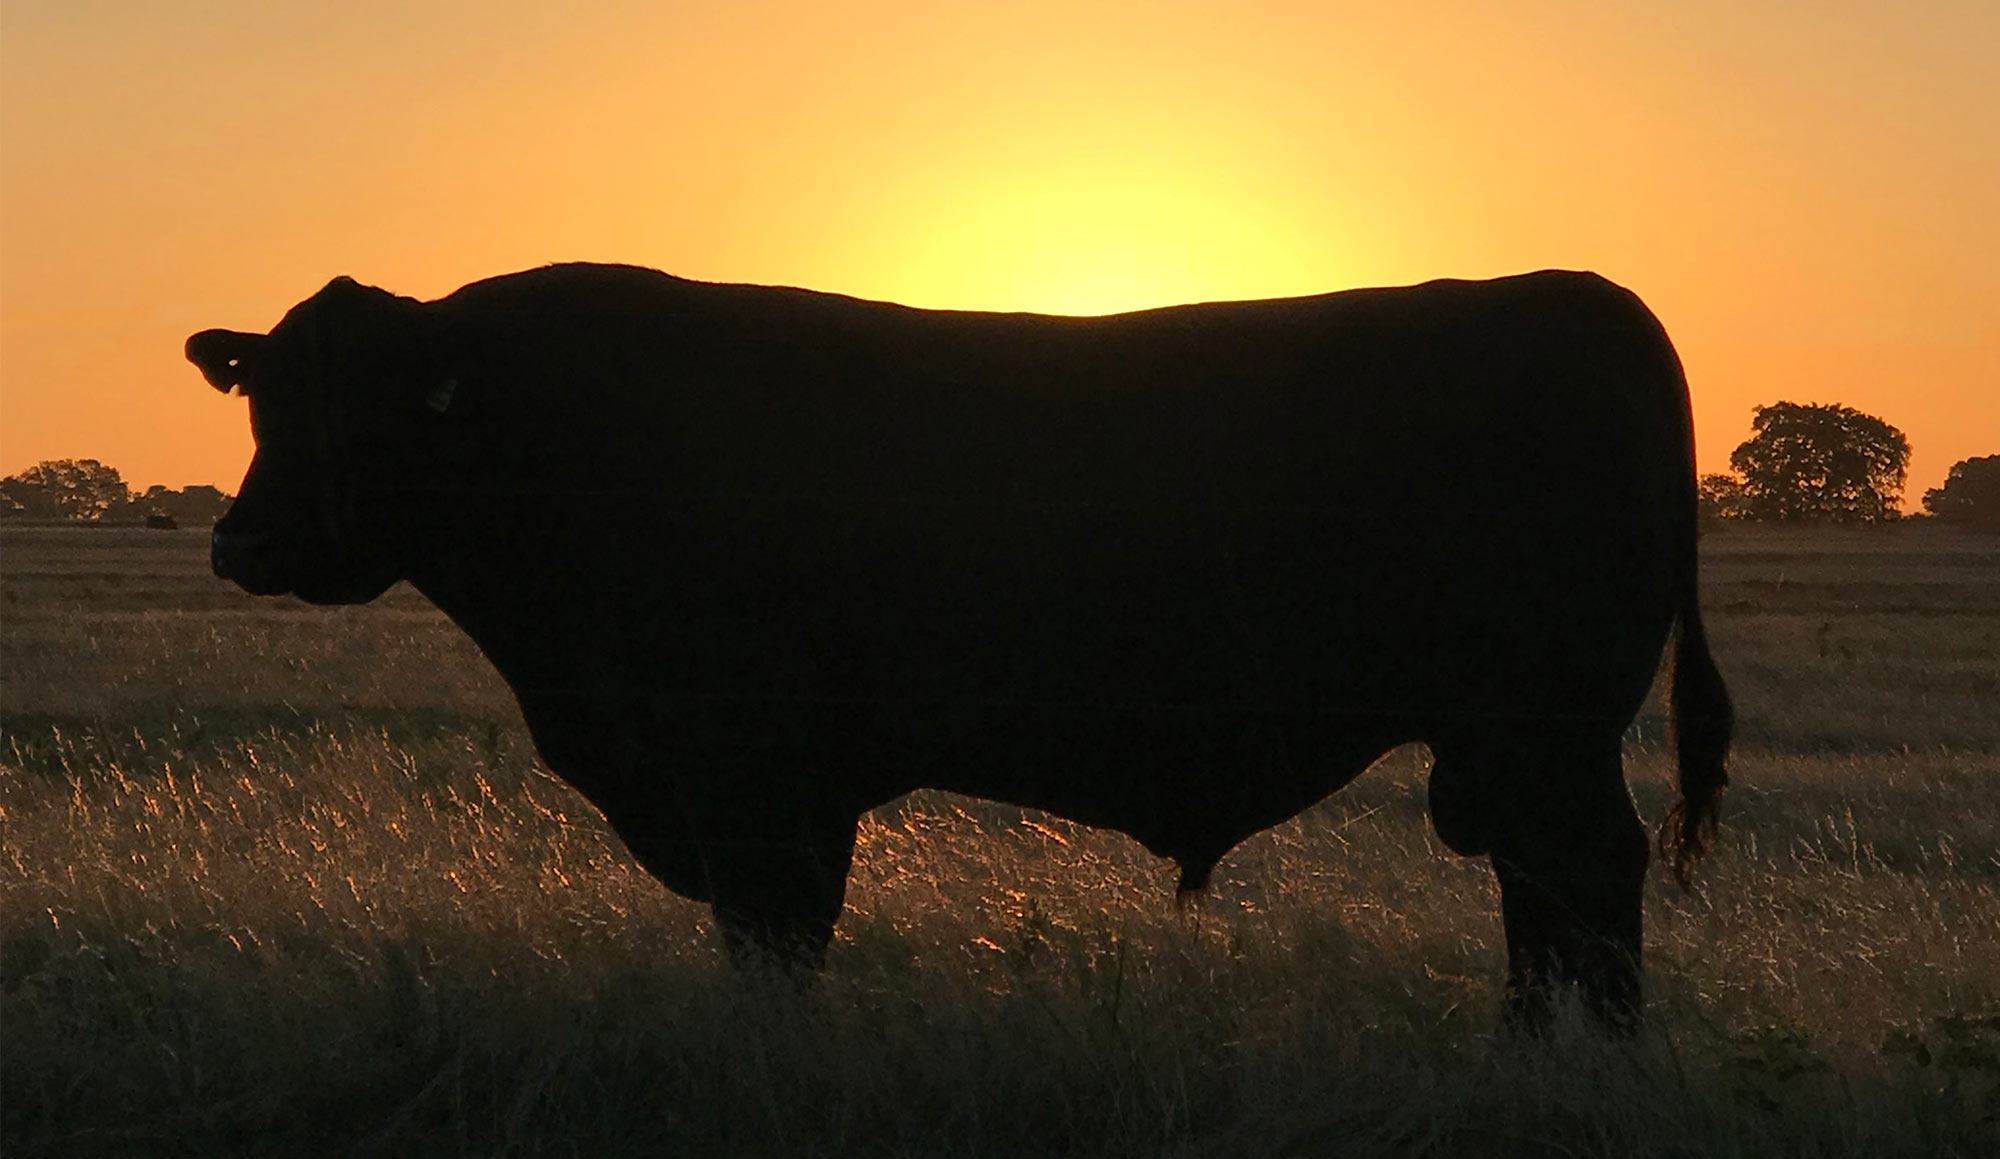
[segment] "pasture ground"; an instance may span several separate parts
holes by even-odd
[[[1498,1033],[1503,948],[1490,872],[1439,847],[1423,816],[1424,751],[1399,749],[1343,794],[1233,852],[1198,905],[1175,909],[1172,870],[1126,839],[1016,809],[925,793],[868,818],[827,977],[807,993],[726,970],[703,912],[637,872],[587,804],[539,768],[508,692],[467,639],[412,592],[338,611],[247,597],[207,575],[204,532],[64,529],[0,530],[0,1148],[12,1159],[41,1155],[1629,1156],[1971,1156],[2000,1150],[2000,540],[1905,525],[1865,531],[1726,528],[1703,539],[1709,630],[1742,718],[1720,845],[1687,897],[1656,869],[1647,905],[1651,1029],[1634,1044],[1602,1044],[1569,1021],[1545,1042]],[[1644,815],[1662,815],[1670,770],[1656,708],[1634,725],[1627,764]]]

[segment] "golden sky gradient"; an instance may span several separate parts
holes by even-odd
[[[102,458],[137,483],[236,485],[250,448],[241,400],[220,400],[180,358],[184,336],[208,325],[263,330],[336,273],[425,298],[493,274],[570,259],[630,261],[698,279],[792,284],[923,305],[1083,313],[1563,267],[1595,269],[1643,295],[1673,333],[1692,379],[1703,469],[1720,470],[1762,401],[1841,402],[1884,417],[1911,436],[1911,503],[1959,458],[2000,452],[2000,10],[1992,0],[1679,0],[1119,3],[745,0],[562,5],[528,2],[0,0],[0,474],[56,457]]]

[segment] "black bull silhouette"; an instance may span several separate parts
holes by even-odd
[[[1435,756],[1428,797],[1436,832],[1454,851],[1490,857],[1502,890],[1513,1011],[1533,1017],[1560,976],[1613,1023],[1638,1016],[1641,891],[1650,847],[1623,781],[1620,744],[1671,639],[1681,797],[1659,837],[1682,881],[1713,828],[1732,711],[1704,639],[1697,600],[1695,483],[1687,385],[1667,335],[1638,298],[1595,275],[1564,272],[1081,318],[921,310],[793,289],[696,283],[629,266],[561,265],[483,281],[427,304],[337,278],[264,334],[204,330],[186,351],[214,387],[246,393],[258,447],[235,504],[213,533],[214,570],[252,592],[360,603],[407,579],[473,637],[512,687],[544,760],[600,808],[638,860],[675,892],[711,903],[730,950],[817,964],[832,936],[859,814],[920,786],[1017,803],[1129,834],[1181,867],[1181,889],[1197,890],[1231,846],[1339,789],[1390,747],[1422,740]]]

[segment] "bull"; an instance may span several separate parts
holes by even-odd
[[[1534,1020],[1564,978],[1602,1019],[1629,1025],[1640,1011],[1641,892],[1652,847],[1624,783],[1620,746],[1671,640],[1679,795],[1658,842],[1682,882],[1713,831],[1731,726],[1730,702],[1705,640],[1697,597],[1695,484],[1688,388],[1667,334],[1638,297],[1595,275],[1562,271],[1081,318],[918,309],[790,288],[699,283],[640,268],[571,263],[485,280],[425,303],[338,277],[264,333],[203,330],[185,351],[214,388],[246,394],[257,447],[236,501],[212,533],[213,570],[253,593],[348,605],[407,580],[468,633],[507,680],[545,763],[596,804],[639,862],[673,891],[710,904],[730,953],[817,966],[834,932],[860,814],[922,786],[1028,806],[1128,834],[1179,866],[1181,891],[1197,891],[1233,845],[1327,797],[1396,745],[1430,746],[1429,815],[1443,844],[1490,860],[1501,890],[1512,1013]]]

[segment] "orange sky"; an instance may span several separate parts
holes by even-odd
[[[1674,334],[1693,383],[1703,469],[1721,469],[1760,401],[1843,402],[1890,420],[1912,439],[1911,503],[1957,459],[2000,451],[2000,5],[1979,0],[1824,0],[1812,5],[1710,0],[1092,3],[1082,0],[963,6],[916,0],[552,4],[519,0],[156,3],[131,0],[0,0],[0,474],[57,456],[102,458],[135,483],[236,485],[249,450],[241,400],[220,400],[179,357],[184,336],[208,325],[262,330],[336,273],[428,298],[492,274],[567,259],[624,260],[708,280],[787,283],[923,305],[1086,312],[1564,267],[1595,269],[1644,295]]]

